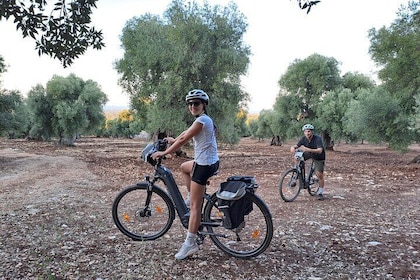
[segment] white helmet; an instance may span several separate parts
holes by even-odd
[[[195,89],[190,91],[189,91],[185,98],[186,102],[187,102],[192,99],[200,99],[204,101],[206,105],[207,103],[208,105],[209,98],[207,94],[203,90],[199,89]]]
[[[314,130],[314,126],[310,124],[306,124],[302,127],[302,131],[309,130]]]

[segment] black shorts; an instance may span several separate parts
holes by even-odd
[[[219,167],[219,161],[217,161],[217,162],[211,165],[200,165],[195,162],[194,162],[192,170],[192,181],[193,181],[200,185],[206,185],[208,179],[212,176],[218,171]]]

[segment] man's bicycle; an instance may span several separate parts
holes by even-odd
[[[139,182],[122,190],[116,197],[113,203],[112,212],[113,221],[121,232],[135,241],[143,241],[154,240],[161,237],[170,229],[175,218],[175,210],[184,228],[188,228],[189,218],[189,210],[182,196],[170,170],[161,163],[162,159],[153,160],[150,155],[156,151],[166,149],[166,142],[161,140],[152,144],[148,144],[142,152],[142,159],[154,166],[154,175],[145,177],[145,181]],[[269,245],[273,236],[273,225],[271,213],[263,200],[254,191],[259,187],[253,176],[233,176],[229,179],[246,182],[246,191],[244,196],[251,205],[251,211],[245,215],[243,221],[235,228],[226,227],[223,206],[220,201],[215,193],[211,195],[206,192],[204,198],[202,217],[196,242],[202,244],[205,237],[209,236],[213,243],[225,253],[238,258],[251,258],[263,253]]]
[[[281,198],[286,202],[291,202],[295,200],[299,194],[301,189],[307,189],[310,195],[313,196],[317,194],[319,187],[319,181],[315,172],[314,163],[313,159],[308,171],[308,175],[305,177],[305,163],[302,151],[296,151],[294,156],[298,161],[296,166],[284,172],[281,178],[279,186],[279,190]]]

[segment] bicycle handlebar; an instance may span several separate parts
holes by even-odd
[[[147,162],[153,166],[159,165],[163,159],[159,158],[155,160],[150,156],[154,153],[158,151],[165,151],[167,147],[168,142],[167,141],[163,139],[159,139],[159,140],[153,143],[148,143],[141,153],[141,159],[145,162]]]

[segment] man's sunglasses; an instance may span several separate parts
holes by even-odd
[[[187,106],[191,106],[198,107],[201,103],[202,105],[202,102],[196,101],[194,102],[190,102],[186,103],[189,105]]]

